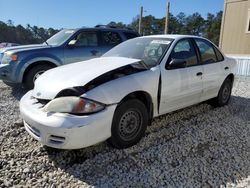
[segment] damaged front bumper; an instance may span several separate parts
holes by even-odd
[[[111,136],[111,127],[113,115],[117,104],[109,106],[104,110],[95,114],[80,116],[73,115],[60,113],[47,113],[42,110],[43,104],[39,103],[32,95],[32,91],[30,91],[21,99],[20,104],[20,109],[22,118],[24,122],[25,128],[30,135],[43,144],[52,147],[62,149],[77,149],[87,147],[96,144],[105,140]]]

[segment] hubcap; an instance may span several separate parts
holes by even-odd
[[[33,83],[34,83],[36,79],[42,75],[45,71],[43,70],[44,71],[40,71],[36,73],[33,79]]]
[[[229,100],[230,94],[231,89],[230,84],[226,84],[223,89],[222,94],[222,99],[223,103],[227,102],[228,98]]]
[[[142,122],[141,113],[135,110],[132,110],[125,112],[121,118],[119,124],[119,131],[120,135],[123,140],[128,141],[134,139],[137,135],[141,127]]]

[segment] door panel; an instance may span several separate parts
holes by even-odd
[[[203,65],[203,91],[201,97],[201,101],[203,101],[217,96],[218,93],[221,85],[223,81],[223,72],[221,66],[221,62],[218,62],[219,58],[218,55],[216,55],[215,51],[215,47],[211,43],[206,40],[202,39],[194,39],[200,53],[201,59],[201,61]]]
[[[213,63],[211,64],[203,65],[203,92],[201,97],[201,101],[203,101],[217,96],[221,85],[223,81],[222,79],[223,77],[221,74],[221,68],[220,63]]]
[[[84,47],[81,48],[65,49],[64,54],[65,60],[65,64],[69,64],[70,63],[83,61],[87,60],[101,56],[101,53],[98,52],[100,51],[98,47],[94,48]]]
[[[169,70],[163,70],[162,73],[162,90],[161,94],[160,113],[162,114],[182,108],[190,105],[195,104],[200,102],[200,100],[202,89],[202,76],[197,76],[197,73],[202,72],[202,66],[195,66],[193,67],[185,68],[181,69]]]
[[[195,104],[200,102],[200,99],[202,91],[202,66],[198,64],[198,60],[196,52],[193,44],[190,39],[183,39],[178,41],[172,51],[170,55],[166,64],[166,69],[164,68],[161,69],[162,86],[161,91],[160,114],[162,114],[182,108],[191,105]],[[171,69],[171,65],[175,60],[179,60],[186,63],[186,67],[183,68]]]
[[[73,40],[75,40],[75,44],[71,46],[66,46],[64,49],[64,60],[65,64],[82,61],[84,61],[89,59],[98,57],[102,55],[102,50],[99,44],[100,44],[99,36],[98,32],[94,31],[83,31],[75,36]]]

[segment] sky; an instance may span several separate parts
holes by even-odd
[[[120,21],[126,24],[131,23],[134,17],[139,14],[141,5],[144,7],[144,15],[152,15],[159,19],[166,15],[166,4],[167,0],[0,0],[0,21],[8,22],[6,20],[12,20],[15,26],[19,24],[25,26],[28,24],[46,28],[52,27],[57,29],[64,28],[77,28],[85,26],[88,27],[92,27],[98,24],[107,24],[111,21],[119,22]],[[195,12],[199,12],[205,19],[208,12],[209,13],[215,13],[223,9],[223,4],[224,0],[170,0],[170,12],[176,15],[180,12],[184,12],[187,16]]]

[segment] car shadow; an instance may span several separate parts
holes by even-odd
[[[45,148],[49,158],[57,168],[63,169],[70,176],[72,176],[82,182],[98,187],[154,187],[158,186],[183,187],[214,187],[225,186],[232,183],[236,183],[250,176],[250,123],[250,99],[237,96],[233,96],[229,105],[219,108],[215,108],[205,103],[186,108],[154,119],[152,126],[148,127],[145,137],[136,145],[130,148],[121,150],[114,149],[108,146],[106,142],[88,148],[77,150],[58,150]]]
[[[16,100],[20,101],[21,99],[29,90],[25,89],[21,84],[16,84],[16,85],[11,87],[9,86],[11,90],[11,94]]]

